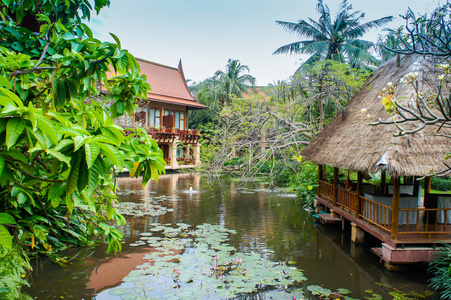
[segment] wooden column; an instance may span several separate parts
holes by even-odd
[[[386,193],[386,173],[387,172],[383,171],[381,173],[381,192],[384,196]]]
[[[424,188],[425,188],[424,195],[425,200],[429,198],[429,195],[431,191],[431,177],[425,177],[425,181]]]
[[[334,175],[333,173],[334,179],[334,183],[333,198],[333,202],[335,206],[338,200],[338,173],[339,169],[335,167],[334,168]]]
[[[363,173],[359,171],[358,170],[357,177],[357,184],[356,188],[357,200],[355,211],[356,209],[356,218],[359,219],[361,214],[361,204],[360,197],[362,189]]]
[[[323,167],[322,165],[318,165],[318,196],[320,196],[320,182],[322,179],[323,171]]]
[[[413,186],[414,184],[413,192],[413,196],[419,196],[419,192],[420,192],[419,188],[420,186],[416,176],[413,176]]]
[[[397,238],[398,232],[399,212],[400,192],[400,178],[398,177],[393,177],[394,181],[393,191],[392,206],[392,220],[391,237],[392,239]]]

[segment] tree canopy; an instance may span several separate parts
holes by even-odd
[[[306,66],[320,60],[329,59],[338,61],[348,63],[354,68],[367,68],[376,66],[379,62],[369,51],[376,46],[374,43],[361,39],[362,36],[371,29],[385,25],[392,20],[391,16],[381,18],[363,23],[360,23],[366,14],[359,11],[352,11],[352,6],[345,0],[340,4],[339,10],[334,19],[331,18],[329,7],[324,4],[322,0],[318,0],[317,9],[320,16],[318,21],[309,18],[306,20],[300,20],[296,23],[283,21],[275,21],[281,26],[290,33],[295,34],[302,38],[308,39],[285,45],[277,49],[273,54],[307,54],[312,55],[302,64]]]
[[[112,33],[115,43],[102,42],[94,38],[90,28],[82,21],[89,19],[91,7],[90,1],[82,0],[61,1],[57,0],[43,0],[18,2],[3,0],[0,5],[0,149],[0,246],[9,249],[16,243],[29,250],[47,254],[61,262],[60,258],[52,256],[55,250],[62,249],[70,245],[88,245],[94,243],[96,237],[104,237],[109,246],[108,251],[119,251],[122,232],[113,224],[122,225],[126,220],[114,208],[116,186],[114,181],[116,172],[126,168],[135,176],[143,173],[143,185],[152,178],[158,180],[158,174],[164,171],[164,160],[156,142],[142,129],[126,135],[124,129],[114,124],[113,117],[133,112],[137,97],[145,97],[149,87],[134,57],[126,50],[121,48],[120,40]],[[109,4],[109,0],[96,0],[93,5],[97,13]]]

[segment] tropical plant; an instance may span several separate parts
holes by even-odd
[[[142,173],[144,185],[150,178],[157,179],[159,173],[164,172],[164,162],[161,151],[155,142],[142,130],[125,132],[122,128],[114,124],[113,117],[133,112],[135,99],[139,97],[145,97],[149,86],[144,77],[139,76],[139,67],[134,57],[121,47],[119,40],[113,35],[116,43],[102,42],[94,38],[91,31],[81,19],[89,19],[91,6],[88,1],[80,0],[63,1],[51,0],[23,1],[23,3],[4,0],[0,6],[0,33],[2,40],[0,51],[0,193],[2,201],[0,208],[0,244],[7,249],[12,249],[16,243],[29,250],[50,255],[57,261],[61,262],[60,258],[53,256],[54,251],[73,245],[90,245],[98,237],[104,237],[109,246],[108,251],[120,251],[122,233],[113,224],[123,224],[126,220],[112,208],[116,199],[115,172],[126,167],[135,177]],[[107,0],[94,1],[96,11],[109,4]]]
[[[378,43],[379,47],[378,48],[381,62],[384,62],[397,55],[396,53],[388,49],[395,49],[401,47],[402,44],[407,41],[407,37],[401,35],[404,29],[403,25],[395,29],[385,29],[383,30],[389,32],[385,35],[378,36]]]
[[[241,64],[239,60],[229,59],[227,63],[225,72],[218,70],[215,74],[213,78],[214,82],[212,91],[214,94],[216,99],[218,99],[221,107],[229,104],[233,96],[239,97],[243,97],[243,93],[248,93],[254,88],[256,80],[254,77],[248,74],[242,74],[245,72],[249,72],[248,66]]]
[[[366,14],[359,11],[352,12],[352,6],[345,0],[340,4],[339,10],[334,20],[331,17],[329,7],[324,4],[322,0],[318,0],[317,10],[320,15],[318,22],[308,17],[308,21],[304,20],[300,20],[296,23],[283,21],[275,21],[281,26],[290,33],[296,34],[300,37],[306,37],[307,39],[282,46],[275,51],[274,54],[282,54],[289,53],[312,55],[304,62],[303,66],[307,66],[319,60],[330,59],[342,62],[349,63],[352,67],[365,69],[373,67],[377,65],[378,61],[369,51],[375,48],[375,43],[360,39],[364,34],[370,30],[384,25],[393,20],[391,16],[378,19],[364,23],[360,23]]]
[[[411,54],[415,53],[423,55],[431,55],[436,57],[449,58],[451,54],[451,3],[447,0],[446,3],[435,8],[431,14],[424,14],[417,17],[413,11],[409,8],[404,16],[401,17],[406,21],[405,30],[390,31],[396,36],[398,41],[393,45],[384,45],[387,50],[400,54]]]
[[[441,250],[430,265],[429,271],[434,275],[429,281],[432,288],[436,289],[441,290],[441,299],[451,299],[451,245],[444,245]]]

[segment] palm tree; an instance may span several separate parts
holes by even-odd
[[[239,60],[229,59],[227,63],[225,72],[218,70],[215,74],[213,78],[214,82],[214,88],[215,98],[219,100],[220,105],[223,106],[229,104],[233,96],[243,97],[243,93],[247,93],[254,89],[256,79],[252,76],[248,74],[242,74],[245,72],[249,72],[249,67],[241,64]]]
[[[368,51],[376,45],[366,40],[359,39],[369,30],[386,24],[392,20],[392,16],[382,18],[361,24],[361,20],[366,15],[359,11],[351,12],[352,6],[345,0],[340,4],[339,10],[334,20],[331,19],[330,12],[328,6],[324,4],[322,0],[318,0],[317,10],[320,15],[319,22],[308,17],[308,22],[304,20],[300,20],[296,23],[280,21],[275,21],[290,33],[296,34],[307,39],[282,46],[272,54],[281,54],[283,53],[312,54],[302,66],[307,66],[319,60],[330,59],[342,62],[349,63],[352,67],[362,69],[370,68],[377,65],[379,61]]]

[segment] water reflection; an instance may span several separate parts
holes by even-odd
[[[158,183],[152,182],[143,188],[139,180],[121,177],[118,181],[119,187],[125,192],[119,197],[120,201],[141,203],[147,198],[164,196],[160,204],[173,210],[163,215],[137,218],[127,218],[127,225],[121,229],[124,233],[123,251],[116,255],[105,255],[105,245],[89,249],[72,249],[66,253],[71,256],[77,255],[78,259],[66,269],[56,266],[47,259],[40,258],[32,262],[34,269],[30,282],[32,286],[26,291],[38,299],[90,299],[94,296],[98,299],[115,299],[108,292],[110,288],[122,284],[122,279],[132,270],[147,261],[143,256],[156,250],[150,246],[129,247],[139,239],[142,233],[149,232],[157,223],[164,224],[186,223],[194,226],[206,223],[222,225],[227,228],[236,230],[237,234],[231,236],[230,244],[239,251],[258,253],[267,259],[275,261],[293,261],[295,267],[303,270],[309,284],[317,284],[332,289],[345,288],[351,290],[353,298],[364,298],[366,289],[371,289],[389,299],[389,289],[376,285],[376,282],[387,283],[394,286],[422,291],[427,288],[423,272],[390,272],[385,270],[376,257],[369,252],[369,246],[353,245],[350,241],[348,231],[342,232],[339,228],[315,225],[310,214],[296,205],[295,199],[283,191],[269,191],[264,184],[247,183],[244,187],[230,180],[211,179],[194,174],[173,174],[161,176]],[[191,188],[200,193],[183,193]],[[259,296],[264,298],[264,292]]]

